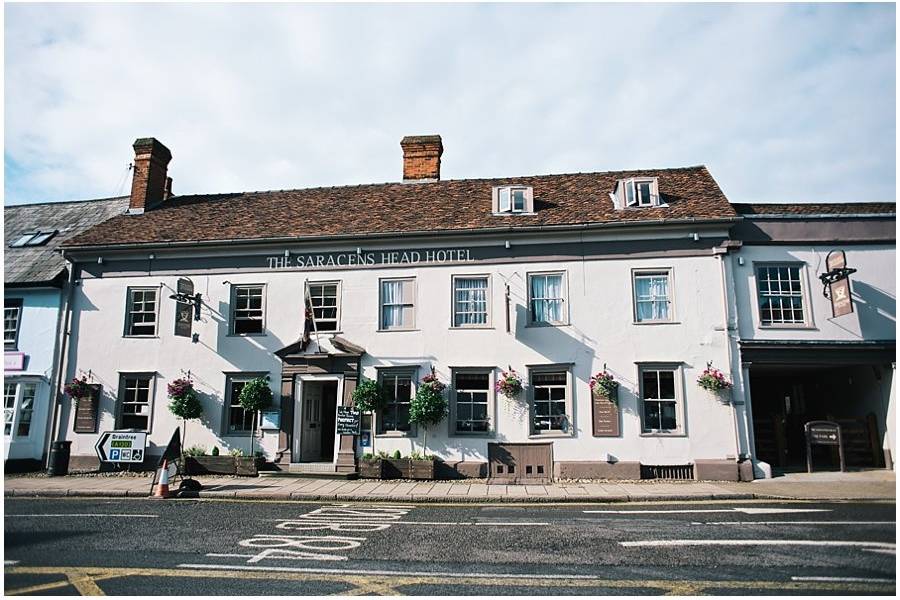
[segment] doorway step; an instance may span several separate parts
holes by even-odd
[[[335,472],[335,465],[330,462],[315,463],[311,462],[309,463],[296,463],[290,464],[287,471],[272,471],[260,472],[260,476],[267,477],[280,477],[303,478],[326,479],[354,479],[358,478],[358,472],[344,473]]]

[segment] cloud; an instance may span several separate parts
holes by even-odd
[[[464,178],[707,164],[732,201],[890,201],[895,199],[895,7],[891,5],[218,5],[61,5],[11,4],[6,6],[5,202],[11,203],[107,197],[129,190],[126,169],[135,137],[155,136],[171,148],[175,193],[204,193],[393,181],[401,177],[400,137],[438,132],[444,138],[443,178]]]

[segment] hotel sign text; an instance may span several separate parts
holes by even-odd
[[[432,249],[430,250],[416,250],[306,254],[283,256],[270,256],[266,258],[268,267],[273,270],[288,269],[336,268],[349,267],[383,266],[471,262],[475,260],[470,249]]]

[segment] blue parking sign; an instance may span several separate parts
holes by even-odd
[[[110,452],[110,461],[116,461],[120,460],[120,449],[116,448],[117,449],[111,449]]]

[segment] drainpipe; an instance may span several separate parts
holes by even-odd
[[[57,367],[51,383],[51,394],[53,399],[51,424],[45,447],[45,468],[49,459],[50,446],[56,439],[58,435],[57,429],[61,404],[61,395],[60,390],[67,365],[67,352],[69,336],[71,309],[76,277],[76,267],[74,262],[70,262],[63,250],[62,255],[69,264],[69,275],[67,283],[67,290],[58,320],[58,327],[61,320],[63,329],[59,329],[54,355],[57,363]]]
[[[714,252],[719,261],[720,267],[722,294],[722,300],[724,324],[724,332],[726,340],[726,347],[728,366],[730,372],[734,377],[733,361],[731,344],[732,342],[729,330],[729,309],[727,289],[727,277],[725,263],[725,258],[728,252],[727,248],[714,248]],[[732,399],[732,421],[736,458],[739,462],[742,456],[738,420],[737,410],[733,397]],[[743,378],[742,380],[741,390],[743,393]]]

